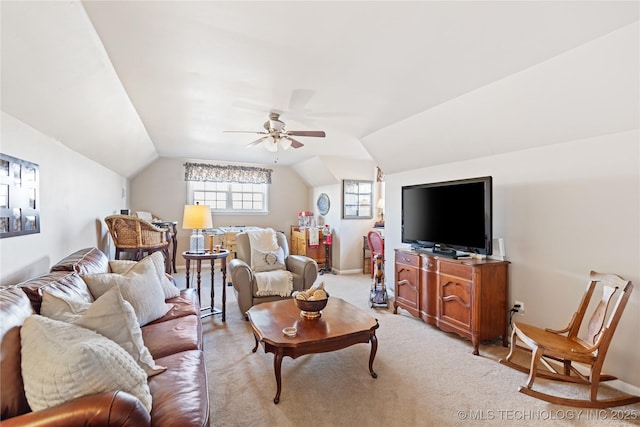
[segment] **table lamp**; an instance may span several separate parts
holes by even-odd
[[[204,237],[201,231],[213,227],[211,212],[209,206],[196,204],[197,205],[185,205],[184,210],[182,229],[192,229],[193,233],[190,237],[190,246],[189,253],[200,254],[205,254],[204,243]]]
[[[384,200],[383,198],[379,198],[377,202],[377,208],[379,209],[380,215],[379,219],[379,223],[384,223]]]

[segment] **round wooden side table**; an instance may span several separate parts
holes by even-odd
[[[211,290],[210,294],[211,300],[211,305],[206,307],[201,307],[201,311],[210,311],[207,313],[201,314],[201,318],[218,314],[222,314],[222,322],[226,321],[226,280],[227,258],[229,255],[229,250],[222,250],[219,252],[207,252],[199,254],[186,251],[181,254],[186,262],[186,287],[190,288],[190,265],[192,260],[196,262],[197,280],[197,288],[198,296],[201,302],[201,266],[203,260],[209,260],[211,265]],[[222,278],[222,310],[219,309],[214,306],[214,269],[216,260],[220,260],[221,264]]]

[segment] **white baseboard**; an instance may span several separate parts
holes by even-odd
[[[331,270],[340,275],[343,274],[347,275],[350,274],[355,274],[357,273],[362,274],[362,270],[361,268],[359,269],[343,270],[339,270],[334,268],[334,269]]]
[[[613,380],[611,381],[604,382],[601,384],[606,384],[616,389],[632,395],[640,395],[640,388],[630,384],[624,382],[620,380]]]

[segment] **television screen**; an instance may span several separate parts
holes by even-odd
[[[443,250],[454,255],[456,250],[466,252],[482,254],[492,254],[492,177],[482,177],[469,179],[408,186],[402,187],[402,242],[411,244],[417,248],[434,248],[436,252]]]

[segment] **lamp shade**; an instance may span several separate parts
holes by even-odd
[[[211,212],[208,205],[185,205],[184,210],[182,229],[207,229],[213,227]]]

